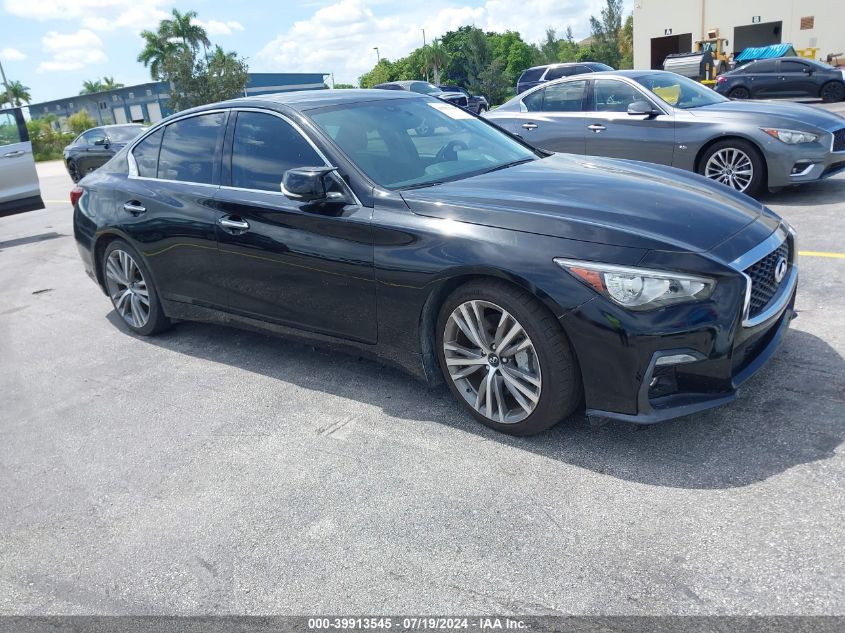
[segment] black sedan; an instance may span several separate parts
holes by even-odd
[[[298,92],[240,99],[181,112],[157,125],[73,189],[74,232],[86,271],[110,298],[122,322],[135,334],[152,335],[165,330],[174,319],[209,321],[299,336],[376,355],[434,384],[444,380],[454,395],[479,421],[508,434],[532,434],[556,424],[585,403],[588,414],[647,424],[731,402],[740,386],[773,355],[792,318],[797,278],[794,231],[774,213],[743,195],[689,172],[636,162],[538,151],[475,115],[432,98],[402,91],[345,90]],[[430,119],[435,133],[425,138],[415,132],[421,119]]]
[[[121,124],[119,125],[109,125],[92,128],[79,135],[71,144],[64,148],[63,155],[66,168],[73,181],[77,182],[88,173],[102,166],[131,141],[147,128],[140,124]]]
[[[821,62],[799,58],[759,59],[716,77],[716,91],[733,99],[765,99],[785,97],[790,98],[803,97],[820,98],[825,102],[841,101],[845,96],[845,71]]]

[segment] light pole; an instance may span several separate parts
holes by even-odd
[[[373,47],[377,55],[377,64],[380,63],[380,59],[379,48],[377,47]]]
[[[0,63],[0,77],[2,77],[2,82],[5,87],[6,91],[6,95],[9,103],[9,107],[16,107],[13,101],[12,92],[7,81],[1,62]]]
[[[426,44],[425,31],[425,30],[421,28],[423,39],[423,47],[425,53]],[[429,80],[428,71],[428,67],[426,63],[425,72],[425,78],[427,82]]]

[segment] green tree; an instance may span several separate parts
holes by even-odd
[[[0,86],[2,96],[0,103],[7,103],[11,106],[19,107],[26,103],[31,103],[31,96],[29,92],[30,88],[23,85],[20,81],[14,80],[8,82],[8,92],[5,86]]]
[[[545,36],[539,47],[540,53],[542,57],[542,63],[548,64],[558,62],[559,46],[559,41],[554,28],[550,27],[546,29]]]
[[[356,87],[355,85],[346,83],[336,83],[334,86],[335,89],[355,89]]]
[[[193,21],[197,16],[197,11],[189,11],[182,13],[173,7],[172,12],[172,19],[166,19],[161,21],[159,27],[159,35],[164,37],[167,40],[181,40],[182,45],[187,49],[196,51],[202,46],[206,48],[212,46],[205,29]]]
[[[558,44],[558,60],[562,62],[572,62],[577,61],[580,47],[574,39],[571,27],[567,27],[565,36]]]
[[[160,80],[163,61],[176,52],[177,46],[166,38],[162,33],[146,30],[140,33],[145,42],[144,48],[138,56],[137,60],[149,68],[152,80]]]
[[[96,121],[85,108],[67,117],[67,125],[74,134],[79,134],[97,125]]]
[[[619,41],[620,32],[622,28],[623,0],[606,0],[606,6],[602,10],[599,19],[592,15],[590,19],[591,33],[593,40],[591,47],[593,55],[593,60],[605,63],[615,68],[619,68],[621,57]]]
[[[382,58],[373,69],[359,78],[359,85],[363,88],[371,88],[376,85],[382,83],[387,82],[392,80],[392,65],[388,59]]]
[[[433,84],[441,84],[441,73],[448,67],[450,59],[449,54],[443,45],[435,38],[432,43],[424,47],[423,62],[426,69],[432,71]]]
[[[162,78],[170,83],[170,105],[176,111],[213,102],[234,98],[243,94],[248,78],[248,68],[244,59],[238,57],[235,52],[226,52],[217,45],[209,57],[199,57],[195,49],[181,47],[162,62],[161,67]]]
[[[113,77],[109,76],[102,78],[102,90],[111,90],[120,88],[124,87],[124,83],[116,82]]]
[[[619,66],[620,69],[628,69],[633,68],[633,14],[629,14],[619,32],[619,47],[621,55]]]
[[[83,89],[79,92],[80,95],[97,93],[103,91],[103,82],[99,79],[94,80],[90,80],[83,81]]]
[[[479,92],[487,97],[491,104],[501,104],[508,96],[511,86],[505,79],[505,62],[501,59],[494,59],[485,69],[481,71],[474,86],[474,90]]]

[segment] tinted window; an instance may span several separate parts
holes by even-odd
[[[540,67],[542,68],[530,69],[523,72],[520,77],[518,81],[521,83],[538,81],[542,76],[545,71],[545,67]]]
[[[582,102],[586,81],[572,81],[548,87],[543,89],[544,95],[542,106],[542,111],[553,112],[577,112],[582,110]]]
[[[135,146],[132,153],[136,162],[139,176],[151,178],[155,178],[157,174],[159,154],[161,142],[164,130],[160,129],[148,136]]]
[[[215,113],[196,116],[181,120],[166,126],[159,157],[157,178],[200,183],[213,184],[214,165],[217,159],[217,145],[225,114]]]
[[[542,111],[543,107],[544,90],[540,89],[523,98],[522,102],[526,109],[531,112],[538,111]]]
[[[802,73],[809,69],[809,66],[800,62],[781,60],[780,71],[783,73]]]
[[[777,61],[758,61],[748,66],[745,72],[752,74],[764,74],[777,72]]]
[[[324,162],[300,133],[286,121],[274,115],[252,112],[242,112],[238,114],[233,142],[232,165],[232,186],[278,192],[284,172],[291,168],[309,166],[323,166]]]
[[[645,99],[644,95],[624,82],[612,80],[600,79],[594,80],[594,107],[596,112],[627,112],[628,106],[635,101],[640,101]]]
[[[0,145],[8,145],[18,143],[22,141],[16,119],[11,113],[5,112],[0,114]]]
[[[575,67],[569,66],[564,66],[560,67],[553,67],[549,69],[544,79],[550,80],[557,79],[563,77],[570,76],[575,74]]]
[[[410,91],[412,91],[423,94],[430,94],[434,93],[441,92],[439,88],[438,88],[432,84],[425,82],[414,82],[410,84]]]
[[[602,63],[594,62],[588,62],[590,63],[583,64],[594,72],[609,71],[615,70],[612,67]]]
[[[105,141],[106,137],[104,130],[101,128],[96,128],[82,134],[81,139],[84,144],[93,145],[97,144],[98,141],[103,142]]]
[[[125,143],[130,141],[142,133],[146,128],[139,126],[115,126],[107,129],[107,135],[111,141],[119,143]]]

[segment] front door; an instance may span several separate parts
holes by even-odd
[[[780,92],[781,96],[799,97],[806,96],[817,96],[819,88],[814,81],[812,74],[815,69],[807,63],[792,60],[782,59],[779,66]]]
[[[637,101],[652,103],[644,93],[627,83],[616,79],[594,79],[592,83],[592,108],[585,120],[586,140],[586,153],[590,155],[638,160],[667,165],[672,165],[674,145],[674,116],[663,113],[647,117],[640,115],[628,115],[628,106]]]
[[[44,208],[31,145],[21,110],[17,109],[0,110],[0,214],[17,212]]]
[[[356,204],[309,204],[291,200],[281,193],[280,185],[284,171],[297,167],[327,165],[323,158],[297,127],[280,115],[269,111],[241,110],[230,123],[224,155],[224,185],[216,195],[215,205],[223,215],[217,229],[221,255],[221,269],[229,281],[229,310],[235,314],[373,344],[377,337],[376,307],[371,220],[372,209]]]

